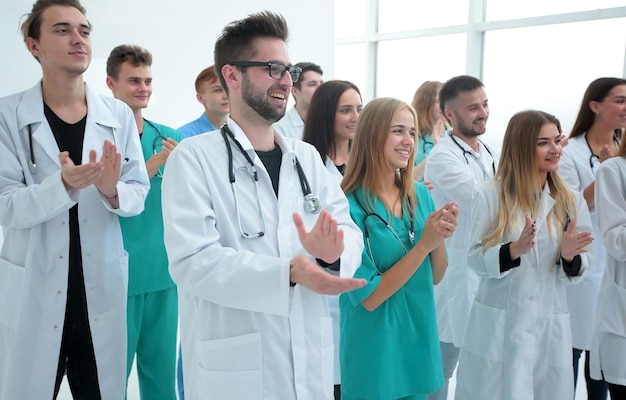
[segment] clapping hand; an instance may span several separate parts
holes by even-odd
[[[571,262],[575,256],[587,252],[586,247],[592,242],[593,238],[590,232],[586,232],[576,233],[576,220],[572,219],[563,236],[561,243],[561,257],[567,262]]]

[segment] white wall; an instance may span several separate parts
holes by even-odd
[[[143,114],[148,118],[175,127],[199,116],[202,112],[202,107],[195,99],[194,80],[200,71],[213,63],[213,45],[222,28],[229,22],[265,9],[281,13],[287,20],[290,30],[289,50],[292,63],[303,61],[311,61],[323,66],[326,79],[332,79],[334,64],[334,0],[321,0],[306,4],[296,2],[272,2],[270,6],[264,7],[255,0],[216,1],[186,0],[83,0],[82,4],[87,9],[87,17],[94,27],[92,34],[93,58],[91,65],[85,75],[85,80],[100,93],[111,95],[105,84],[105,69],[106,59],[111,49],[120,44],[138,44],[148,49],[153,55],[154,92],[150,106]],[[30,11],[35,0],[4,0],[0,5],[0,52],[2,60],[0,64],[0,97],[29,88],[41,78],[41,71],[37,61],[27,52],[19,31],[20,17]]]

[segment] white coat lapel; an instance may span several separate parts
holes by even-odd
[[[549,185],[546,181],[546,183],[541,194],[541,201],[537,216],[535,220],[536,227],[537,231],[536,241],[538,242],[541,240],[548,240],[547,221],[547,217],[553,207],[555,203],[554,199],[551,197],[550,192]],[[535,245],[532,250],[535,256],[537,264],[539,265],[539,260],[538,245]],[[556,235],[556,232],[552,232],[553,235]],[[544,235],[546,236],[544,238],[540,237]]]
[[[52,163],[60,167],[58,156],[59,150],[53,134],[44,114],[44,108],[40,82],[29,90],[25,92],[22,100],[17,109],[17,119],[19,129],[26,139],[26,150],[30,153],[30,145],[28,144],[29,126],[31,127],[33,142],[33,148],[36,163],[43,165]],[[50,159],[44,161],[44,156]]]
[[[117,145],[117,151],[125,155],[126,143],[117,143],[123,139],[117,132],[122,126],[115,116],[113,112],[100,97],[91,90],[88,85],[85,85],[88,110],[83,147],[82,162],[85,163],[89,161],[89,153],[93,148],[97,153],[97,159],[99,159],[102,153],[102,147],[105,140],[108,140]],[[127,135],[124,135],[125,141]]]

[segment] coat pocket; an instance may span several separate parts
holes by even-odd
[[[493,361],[502,361],[503,357],[505,321],[505,310],[492,307],[476,301],[474,301],[471,311],[467,328],[463,344],[463,350],[467,351],[481,358]]]
[[[23,292],[25,283],[25,268],[12,263],[0,257],[0,323],[5,325],[13,329],[17,329],[19,321],[21,309]]]
[[[259,332],[230,338],[206,341],[199,343],[199,362],[198,379],[196,383],[198,398],[263,400],[262,350],[261,335]]]
[[[623,319],[618,317],[626,315],[626,289],[618,285],[614,279],[609,280],[605,279],[600,291],[600,300],[598,306],[599,313],[601,313],[601,320],[598,327],[600,331],[613,334],[623,338],[626,337],[626,325]],[[606,272],[609,273],[608,269]]]

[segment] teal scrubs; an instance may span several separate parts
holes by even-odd
[[[426,394],[436,391],[443,385],[443,372],[439,344],[433,289],[432,270],[428,256],[407,283],[374,311],[367,311],[361,304],[380,284],[381,278],[376,269],[384,272],[405,255],[405,251],[391,231],[376,216],[368,216],[365,221],[369,232],[371,251],[376,264],[371,258],[366,241],[361,264],[354,277],[367,279],[367,286],[340,296],[341,326],[340,358],[342,382],[342,400],[369,399],[404,399],[409,400],[424,399]],[[415,244],[421,237],[425,220],[436,208],[425,184],[415,184],[418,202],[414,219]],[[409,237],[411,227],[410,218],[406,215],[401,218],[391,216],[391,227],[408,250],[412,247]],[[364,220],[365,214],[351,192],[348,196],[352,218],[364,233],[365,240]],[[381,201],[376,199],[374,211],[387,221],[390,217]],[[356,191],[362,204],[367,207],[363,193],[361,189]]]
[[[129,253],[129,272],[127,312],[128,338],[127,378],[130,372],[135,354],[137,355],[137,371],[142,399],[176,399],[175,384],[177,323],[178,323],[176,287],[169,274],[167,254],[165,250],[161,201],[161,190],[163,166],[160,170],[150,181],[150,190],[146,199],[144,211],[138,216],[120,219],[125,250]],[[161,140],[157,139],[159,135],[179,141],[183,138],[176,130],[153,122],[146,121],[141,139],[142,151],[146,161],[156,152],[161,151]]]
[[[427,155],[428,155],[435,145],[430,135],[424,133],[419,136],[418,143],[415,149],[415,155],[414,166],[416,166],[426,159]],[[443,133],[442,138],[445,137],[448,131],[447,130]],[[423,181],[423,177],[422,179],[419,181]]]
[[[420,163],[425,160],[426,156],[430,153],[435,144],[432,139],[428,134],[425,133],[419,136],[418,144],[415,149],[415,158],[414,165],[418,165]]]

